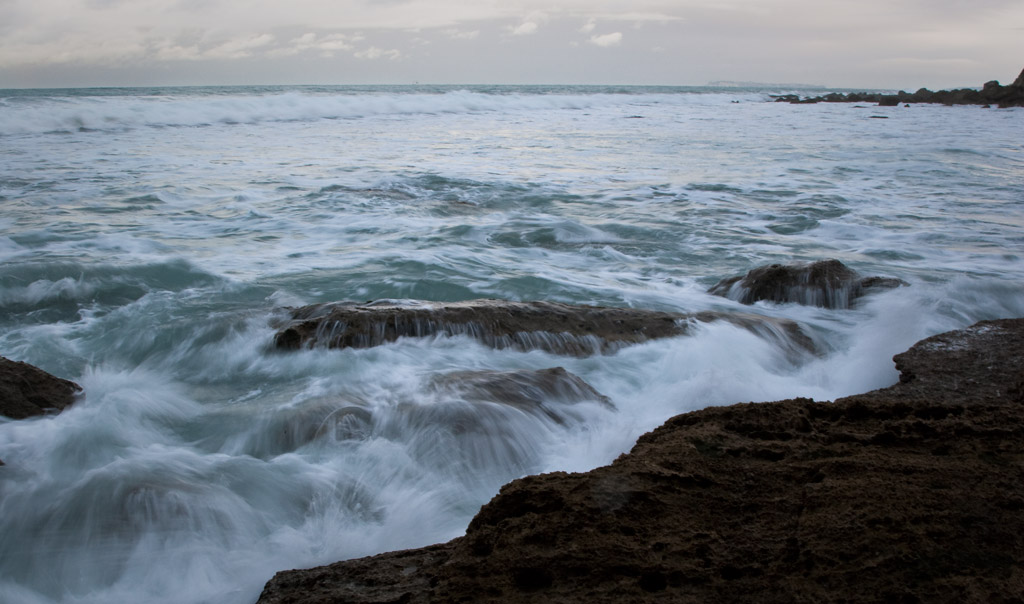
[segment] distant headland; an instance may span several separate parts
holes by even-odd
[[[985,83],[980,90],[970,88],[936,91],[931,91],[926,88],[922,88],[913,93],[902,91],[892,94],[857,92],[844,94],[836,92],[814,97],[801,97],[795,94],[773,96],[776,102],[788,102],[794,104],[810,104],[824,102],[874,102],[881,106],[896,106],[900,104],[923,103],[931,103],[949,105],[979,105],[987,107],[996,106],[1001,108],[1014,107],[1024,107],[1024,69],[1014,82],[1005,86],[994,80]]]

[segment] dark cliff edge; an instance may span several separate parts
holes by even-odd
[[[948,105],[966,105],[997,106],[1001,108],[1016,107],[1024,107],[1024,69],[1012,84],[1004,86],[997,81],[986,82],[981,89],[970,88],[934,91],[922,88],[913,93],[901,91],[895,94],[888,94],[861,92],[854,92],[845,94],[836,92],[814,97],[803,97],[793,94],[774,96],[776,102],[788,102],[794,104],[803,104],[847,102],[867,102],[876,103],[881,106],[896,106],[900,104],[923,103],[932,103]]]
[[[348,602],[873,602],[1022,602],[1024,589],[1024,318],[986,322],[923,340],[895,358],[901,381],[892,387],[827,403],[803,399],[710,408],[670,418],[610,465],[579,474],[550,473],[509,482],[474,518],[464,536],[443,544],[277,574],[265,587],[260,604]]]

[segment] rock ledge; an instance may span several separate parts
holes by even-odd
[[[794,321],[746,313],[705,311],[693,313],[680,313],[641,309],[590,306],[541,301],[523,302],[489,299],[447,303],[407,300],[383,300],[364,303],[340,302],[307,306],[291,310],[291,319],[281,325],[274,342],[277,349],[288,350],[317,347],[334,348],[369,348],[407,337],[466,336],[498,349],[543,350],[555,354],[581,356],[614,352],[621,347],[654,339],[688,335],[694,322],[726,321],[794,349],[813,350],[813,343]]]

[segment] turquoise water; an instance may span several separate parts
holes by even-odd
[[[82,383],[86,396],[61,415],[0,425],[0,600],[23,602],[251,602],[274,571],[451,539],[504,482],[532,472],[589,469],[610,462],[640,435],[675,414],[713,404],[807,396],[825,400],[890,384],[898,377],[889,358],[923,337],[985,319],[1024,315],[1024,113],[971,107],[795,106],[765,102],[776,91],[581,87],[391,88],[267,87],[0,91],[0,353]],[[567,358],[536,351],[492,350],[462,337],[404,341],[368,350],[273,351],[273,323],[291,306],[335,300],[410,299],[457,301],[483,297],[694,311],[746,311],[797,320],[822,351],[796,359],[767,341],[728,325],[708,324],[691,337],[652,342],[594,358]],[[717,280],[763,264],[837,258],[864,274],[898,277],[911,284],[842,311],[763,303],[750,308],[704,293]],[[611,398],[616,409],[582,403],[568,421],[466,404],[430,389],[434,379],[451,371],[538,369],[562,365]],[[370,418],[313,438],[300,437],[332,410],[359,408]],[[466,435],[467,413],[481,428]]]

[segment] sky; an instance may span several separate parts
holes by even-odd
[[[807,84],[841,88],[943,88],[977,86],[994,78],[1008,85],[1024,67],[1024,0],[175,0],[0,0],[0,88],[112,86],[291,84],[549,84],[698,85],[719,81]]]

